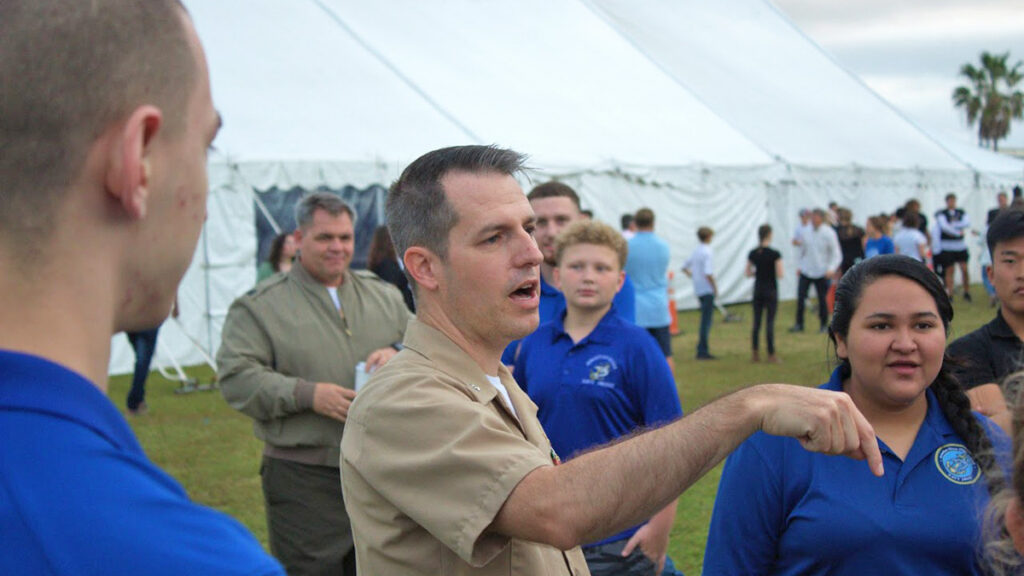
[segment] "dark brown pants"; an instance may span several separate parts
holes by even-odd
[[[264,494],[269,538],[272,553],[284,566],[289,576],[355,576],[355,554],[349,521],[343,499],[338,468],[303,464],[264,456],[261,468],[262,485]]]

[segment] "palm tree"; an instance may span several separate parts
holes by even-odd
[[[1011,67],[1008,63],[1010,53],[996,54],[982,51],[979,68],[968,62],[960,67],[960,75],[968,80],[968,84],[959,86],[951,93],[955,107],[961,108],[964,112],[968,125],[978,124],[978,146],[986,147],[990,144],[993,149],[998,151],[998,142],[1009,135],[1012,120],[1021,119],[1024,114],[1024,93],[1015,89],[1024,77],[1024,63],[1018,61]]]

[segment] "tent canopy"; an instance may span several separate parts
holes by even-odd
[[[532,184],[555,176],[574,186],[597,217],[615,223],[621,214],[649,205],[657,214],[657,231],[672,245],[672,267],[677,268],[697,244],[696,227],[714,227],[720,291],[724,302],[749,299],[750,282],[742,276],[746,251],[755,244],[758,224],[773,223],[777,247],[791,264],[794,260],[788,241],[800,206],[823,206],[832,199],[852,209],[859,221],[916,196],[930,215],[950,190],[960,192],[961,204],[979,221],[998,191],[1022,179],[1021,161],[949,144],[923,132],[807,38],[767,0],[520,0],[361,1],[347,0],[185,0],[208,55],[215,103],[226,122],[210,161],[210,215],[193,264],[181,288],[182,326],[164,329],[157,362],[176,356],[186,363],[203,362],[190,340],[213,352],[219,345],[219,330],[230,302],[255,282],[257,191],[387,186],[408,163],[426,151],[448,145],[496,143],[531,155]],[[130,371],[132,354],[117,336],[111,372]],[[677,282],[676,299],[685,307],[696,303],[689,283]],[[784,295],[793,294],[792,274],[779,287]]]

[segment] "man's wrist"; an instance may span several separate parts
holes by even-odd
[[[772,400],[772,384],[760,384],[743,389],[733,394],[736,398],[737,405],[734,409],[736,421],[742,424],[743,430],[747,435],[764,430],[765,417],[769,411],[769,406]]]

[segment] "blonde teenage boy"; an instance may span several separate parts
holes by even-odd
[[[600,222],[582,221],[572,225],[556,239],[555,283],[565,296],[567,310],[524,340],[515,367],[516,378],[538,407],[538,416],[557,454],[566,459],[592,447],[602,445],[642,427],[650,427],[677,419],[682,413],[676,387],[664,355],[653,337],[644,329],[621,319],[614,310],[613,300],[624,280],[627,243],[618,231]],[[655,567],[661,572],[676,506],[674,501],[646,522],[582,547],[592,574],[652,574]]]

